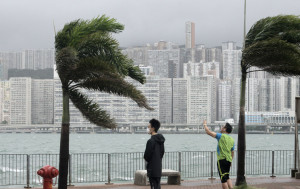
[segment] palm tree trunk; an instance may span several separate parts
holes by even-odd
[[[248,184],[246,183],[245,172],[245,158],[246,146],[246,142],[245,137],[246,139],[245,122],[245,99],[246,83],[246,79],[247,75],[246,68],[242,68],[241,90],[240,99],[240,111],[239,116],[238,135],[238,157],[237,155],[238,160],[237,171],[237,175],[236,186],[244,185]]]
[[[70,119],[69,110],[69,95],[66,88],[65,90],[63,87],[63,111],[62,120],[61,133],[60,148],[60,152],[59,171],[59,179],[58,188],[61,189],[67,189],[68,168],[69,154],[69,130],[70,122],[69,124]]]

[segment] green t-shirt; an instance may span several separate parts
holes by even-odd
[[[230,136],[227,134],[217,133],[216,138],[218,140],[217,153],[217,159],[220,160],[225,159],[230,162],[232,162],[232,158],[231,153],[234,149],[234,139]]]

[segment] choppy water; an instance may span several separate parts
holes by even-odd
[[[72,183],[88,183],[107,182],[108,174],[108,154],[102,153],[110,153],[111,178],[113,182],[121,182],[133,180],[135,170],[144,169],[143,153],[146,143],[150,136],[146,134],[70,134],[70,152],[72,155]],[[0,150],[0,189],[4,185],[26,185],[27,159],[27,155],[7,155],[10,154],[30,154],[30,185],[35,186],[41,184],[40,178],[36,175],[36,171],[45,165],[49,164],[58,168],[59,155],[53,155],[59,153],[60,134],[0,134],[1,141]],[[214,178],[218,176],[215,162],[216,160],[215,154],[209,151],[215,151],[217,143],[216,139],[204,134],[165,134],[166,141],[165,144],[166,153],[163,159],[163,168],[177,170],[179,170],[179,159],[181,163],[181,170],[182,178],[189,179],[193,178],[208,177],[211,175],[210,169],[212,165]],[[275,175],[289,175],[293,164],[294,135],[248,134],[246,138],[247,144],[247,150],[256,150],[246,152],[246,175],[272,175],[272,152],[269,150],[282,150],[280,151],[275,151]],[[231,175],[235,175],[236,171],[236,163],[232,164]],[[237,140],[237,135],[232,135],[235,140]],[[140,153],[128,153],[130,152],[142,152]],[[237,162],[235,155],[234,162]]]
[[[70,134],[70,153],[105,153],[128,152],[143,152],[147,141],[150,137],[150,135],[136,134]],[[0,134],[1,141],[0,150],[0,154],[55,154],[59,153],[60,134],[13,134]],[[204,134],[167,134],[163,136],[166,138],[165,147],[166,151],[170,152],[177,151],[212,151],[216,149],[217,141],[209,136]],[[267,134],[248,134],[246,138],[247,150],[293,150],[294,146],[294,135],[290,134],[275,135]],[[233,138],[237,141],[237,134],[232,134]]]

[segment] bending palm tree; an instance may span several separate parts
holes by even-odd
[[[237,178],[236,185],[246,184],[245,173],[245,152],[246,148],[245,133],[245,94],[247,73],[258,71],[266,71],[275,75],[292,76],[296,76],[300,75],[300,18],[292,15],[279,15],[281,16],[269,17],[260,20],[252,26],[246,37],[245,46],[242,56],[241,65],[242,76],[241,81],[240,111],[239,119],[238,142],[238,159]],[[250,67],[257,67],[259,70],[250,71]]]
[[[138,81],[143,84],[145,82],[145,78],[141,71],[138,67],[133,66],[132,61],[122,54],[118,46],[118,42],[111,37],[111,33],[117,33],[123,30],[123,25],[117,23],[115,19],[111,19],[105,16],[101,16],[90,21],[77,20],[65,25],[63,29],[55,36],[56,59],[57,71],[62,84],[63,100],[63,110],[60,149],[59,180],[59,189],[66,189],[67,185],[69,150],[69,127],[70,123],[69,104],[69,98],[73,102],[74,106],[79,109],[83,116],[92,123],[107,128],[116,128],[116,123],[104,110],[100,109],[99,105],[88,99],[86,95],[81,93],[79,89],[85,89],[111,93],[131,98],[141,107],[152,110],[147,104],[145,96],[131,84],[125,81],[123,77],[128,76]]]

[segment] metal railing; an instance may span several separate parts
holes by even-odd
[[[104,182],[109,183],[113,182],[133,180],[136,169],[137,170],[145,169],[145,164],[142,151],[134,153],[93,153],[71,154],[69,160],[69,177],[68,181],[69,185],[76,183]],[[50,165],[59,168],[59,154],[0,154],[0,185],[24,185],[28,187],[42,184],[42,179],[35,173],[41,168],[46,165]],[[163,169],[170,169],[180,171],[183,179],[194,178],[209,178],[218,177],[217,167],[216,152],[206,151],[187,151],[185,152],[166,152],[163,159]],[[290,175],[290,169],[293,168],[294,151],[290,150],[278,150],[274,151],[266,150],[248,150],[246,153],[245,166],[246,175],[267,175],[271,176]],[[236,153],[231,168],[231,175],[236,177],[237,162]]]

